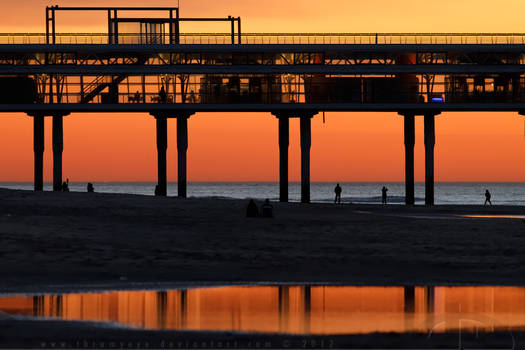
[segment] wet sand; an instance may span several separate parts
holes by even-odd
[[[397,334],[335,335],[313,336],[220,332],[176,331],[150,331],[115,328],[86,323],[53,321],[40,322],[34,321],[10,321],[0,319],[0,347],[71,348],[99,348],[126,349],[149,348],[159,349],[166,348],[178,349],[213,348],[246,349],[269,348],[295,348],[299,349],[318,348],[328,349],[335,348],[369,348],[416,349],[421,348],[444,349],[521,349],[525,339],[524,332],[501,332],[482,334],[462,333],[460,341],[459,333],[409,334]]]
[[[525,215],[525,207],[439,206],[432,208],[395,206],[274,203],[275,218],[245,218],[246,201],[217,199],[182,199],[113,194],[63,193],[40,193],[0,189],[0,292],[13,294],[65,292],[92,289],[137,289],[188,285],[264,283],[271,282],[370,285],[426,285],[430,284],[525,285],[525,219],[461,218],[462,214],[505,215]],[[0,345],[27,345],[37,341],[59,341],[67,333],[68,341],[87,339],[104,340],[119,338],[133,340],[164,339],[166,335],[180,339],[188,333],[134,331],[61,322],[40,322],[0,317]],[[372,339],[384,341],[377,346],[388,344],[405,344],[421,336],[400,335],[337,337],[338,345],[369,344]],[[254,335],[190,332],[189,340],[256,339]],[[264,336],[281,342],[286,336]]]

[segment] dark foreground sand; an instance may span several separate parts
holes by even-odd
[[[352,284],[490,284],[525,285],[525,222],[519,219],[474,219],[454,218],[454,214],[471,213],[506,214],[525,214],[525,207],[438,206],[434,208],[393,206],[383,208],[379,206],[319,204],[274,204],[275,219],[245,218],[246,202],[233,200],[157,198],[144,196],[76,193],[37,193],[21,191],[0,190],[0,266],[1,292],[24,292],[56,285],[120,284],[124,287],[133,282],[248,282],[252,281],[317,282],[332,282]]]
[[[157,349],[168,348],[179,349],[210,348],[246,348],[250,349],[265,348],[298,348],[302,349],[321,348],[355,348],[410,349],[426,348],[439,349],[523,349],[525,345],[525,334],[517,332],[505,332],[482,334],[462,333],[460,338],[459,333],[433,334],[383,334],[320,336],[310,336],[267,334],[257,334],[222,332],[205,332],[143,331],[104,327],[94,324],[53,321],[42,322],[28,321],[18,321],[12,322],[0,320],[0,347],[68,348],[92,348],[133,349],[142,348]]]
[[[79,290],[89,286],[125,288],[149,285],[179,283],[312,282],[371,285],[473,284],[496,285],[525,285],[525,221],[520,219],[468,219],[454,216],[460,214],[525,214],[525,207],[440,206],[432,208],[395,206],[312,204],[274,204],[275,219],[245,219],[246,201],[207,199],[180,199],[122,195],[75,193],[37,193],[22,191],[0,190],[0,293],[45,292]],[[5,320],[0,332],[0,344],[14,338],[21,321]]]

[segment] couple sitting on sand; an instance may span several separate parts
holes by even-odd
[[[266,199],[264,203],[261,207],[260,217],[261,216],[266,218],[270,218],[273,217],[273,206],[270,204],[269,199]],[[249,217],[258,217],[259,215],[259,210],[254,200],[252,199],[251,198],[247,207],[247,211],[246,216]]]

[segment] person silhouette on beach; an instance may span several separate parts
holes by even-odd
[[[388,189],[384,186],[383,186],[381,191],[382,193],[382,204],[385,205],[387,204],[387,195]]]
[[[65,192],[69,192],[69,179],[67,179],[64,183],[63,181],[62,187],[62,191]]]
[[[92,183],[88,183],[87,186],[87,192],[89,193],[93,193],[94,191],[94,187]]]
[[[259,214],[258,208],[254,200],[252,199],[251,198],[247,207],[246,217],[257,217]]]
[[[266,199],[264,203],[261,207],[262,218],[263,217],[268,218],[272,218],[273,216],[273,207],[270,203],[269,199]]]
[[[485,196],[485,202],[484,204],[486,207],[487,203],[492,206],[491,199],[491,195],[488,189],[486,189]]]
[[[338,182],[334,190],[335,194],[335,199],[334,203],[341,203],[341,197],[342,189],[339,183]]]

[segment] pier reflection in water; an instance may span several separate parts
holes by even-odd
[[[162,291],[126,291],[102,293],[70,294],[45,296],[0,298],[0,311],[17,315],[54,317],[65,320],[115,322],[125,326],[152,329],[273,332],[300,334],[357,334],[379,332],[434,332],[455,331],[460,328],[464,331],[492,332],[498,330],[525,330],[525,288],[509,287],[353,287],[319,286],[257,286],[253,287],[226,287]]]

